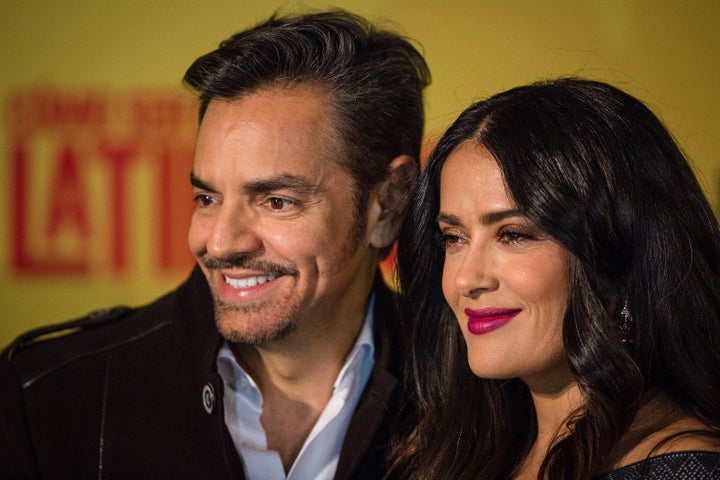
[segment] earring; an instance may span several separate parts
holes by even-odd
[[[618,326],[618,328],[621,338],[622,343],[634,343],[634,339],[632,339],[631,334],[631,330],[633,322],[633,319],[628,307],[628,295],[626,294],[624,303],[623,307],[620,312],[621,320]]]

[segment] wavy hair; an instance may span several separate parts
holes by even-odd
[[[408,321],[412,321],[407,379],[408,409],[415,409],[414,422],[405,426],[394,448],[392,476],[415,479],[440,478],[508,478],[517,472],[536,437],[535,416],[529,391],[518,378],[502,381],[476,378],[470,371],[459,326],[442,295],[441,285],[444,251],[437,241],[441,170],[448,155],[464,141],[486,148],[498,162],[510,197],[525,216],[565,247],[573,257],[570,298],[563,324],[563,340],[569,366],[585,399],[581,408],[566,419],[570,435],[556,439],[541,467],[540,478],[588,479],[607,466],[613,447],[628,429],[642,403],[659,391],[716,433],[720,430],[720,233],[716,219],[686,159],[660,120],[641,101],[605,83],[568,77],[515,88],[469,106],[443,135],[423,171],[399,239],[398,264]],[[618,312],[626,300],[634,321],[625,338],[618,332]]]

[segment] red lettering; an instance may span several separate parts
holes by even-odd
[[[28,269],[30,263],[26,249],[26,227],[27,209],[28,205],[26,192],[28,187],[26,167],[26,150],[20,142],[16,141],[12,152],[12,162],[14,175],[10,190],[12,193],[8,203],[11,207],[13,215],[13,227],[11,231],[14,232],[13,241],[13,257],[15,268],[20,271]]]
[[[86,204],[88,197],[78,168],[76,155],[68,146],[64,146],[60,153],[56,172],[51,187],[49,219],[47,224],[46,233],[49,239],[57,237],[62,226],[74,228],[80,238],[87,241],[90,231]]]
[[[92,131],[97,131],[105,127],[108,120],[107,102],[95,92],[67,93],[61,94],[49,88],[36,88],[26,91],[16,91],[11,93],[7,102],[7,123],[9,128],[17,133],[21,133],[26,135],[45,130],[65,130],[81,128]]]
[[[164,150],[159,154],[159,175],[158,204],[160,209],[159,218],[160,223],[158,244],[159,254],[159,267],[163,270],[185,269],[192,264],[192,257],[185,241],[193,208],[189,178],[189,174],[192,163],[193,150],[181,151]]]
[[[189,99],[160,90],[137,91],[118,94],[112,92],[64,90],[48,86],[14,90],[8,97],[5,110],[8,138],[12,139],[10,201],[13,208],[11,219],[13,266],[17,272],[35,274],[87,274],[93,272],[115,273],[128,270],[129,238],[132,229],[129,218],[131,169],[135,164],[154,173],[157,196],[151,206],[141,205],[145,213],[159,219],[159,227],[153,231],[158,273],[186,269],[193,262],[185,241],[192,207],[188,176],[191,167],[193,141],[196,128],[195,108]],[[94,218],[100,211],[90,207],[99,203],[107,208],[107,218]],[[108,179],[101,190],[89,183],[95,179]],[[97,253],[106,253],[109,261],[98,260]],[[101,192],[101,198],[88,198],[97,192]]]
[[[29,160],[26,146],[17,138],[14,145],[12,159],[14,175],[11,203],[14,207],[14,219],[13,262],[17,270],[21,272],[39,274],[67,273],[85,274],[88,270],[88,259],[81,254],[87,250],[88,231],[87,213],[82,202],[82,190],[73,156],[69,153],[62,155],[52,188],[50,210],[44,236],[36,229],[31,231],[32,223],[28,203],[31,188],[27,172]],[[78,255],[70,257],[58,249],[55,241],[60,227],[66,220],[75,225],[80,235],[80,246],[77,250]],[[31,237],[37,241],[31,243]]]
[[[108,163],[110,167],[111,178],[110,191],[111,225],[111,262],[115,270],[120,271],[124,270],[126,266],[126,241],[128,237],[126,229],[127,220],[126,209],[126,174],[128,166],[136,155],[136,148],[127,145],[120,147],[101,145],[100,150],[101,155]]]

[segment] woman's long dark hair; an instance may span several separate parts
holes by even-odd
[[[569,78],[516,88],[469,106],[442,137],[423,172],[399,240],[398,265],[408,322],[412,322],[407,380],[408,409],[415,409],[414,423],[408,425],[394,449],[392,476],[422,479],[509,478],[517,471],[537,435],[530,392],[519,379],[501,381],[476,378],[469,369],[466,348],[457,322],[442,296],[441,283],[444,252],[437,239],[440,173],[449,154],[464,141],[487,149],[497,161],[513,201],[530,220],[561,243],[574,256],[570,297],[563,328],[563,340],[570,369],[581,389],[585,405],[568,419],[571,435],[557,441],[546,458],[540,474],[555,479],[588,479],[607,466],[612,449],[627,430],[646,397],[659,391],[716,432],[720,432],[720,235],[716,218],[684,156],[658,118],[637,99],[605,83]],[[633,319],[629,333],[618,334],[619,311],[626,300]]]

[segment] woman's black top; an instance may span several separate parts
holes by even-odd
[[[684,451],[660,455],[629,465],[599,476],[596,480],[720,480],[720,453],[716,452],[694,451]]]

